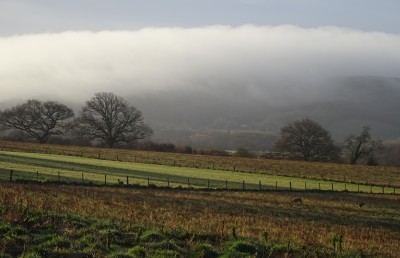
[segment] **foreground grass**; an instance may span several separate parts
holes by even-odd
[[[115,184],[119,182],[126,184],[129,180],[130,184],[166,186],[177,187],[217,188],[265,190],[270,189],[326,190],[364,192],[378,192],[395,193],[395,187],[381,187],[339,182],[293,177],[268,175],[261,173],[252,173],[207,169],[193,168],[117,161],[48,154],[15,152],[0,151],[0,174],[0,179],[7,180],[10,176],[10,170],[13,170],[13,180],[59,181],[104,184]]]
[[[237,171],[266,174],[273,176],[281,176],[300,177],[304,178],[362,184],[385,186],[393,186],[400,187],[400,167],[395,167],[352,165],[328,163],[277,160],[249,158],[204,156],[198,155],[167,153],[163,153],[114,149],[96,148],[69,146],[46,145],[23,143],[0,141],[0,150],[43,153],[104,159],[140,163],[147,163],[174,166],[221,170]]]
[[[145,252],[148,257],[195,257],[242,257],[246,256],[267,257],[269,251],[275,256],[299,257],[303,255],[307,257],[333,257],[334,253],[333,239],[342,238],[342,254],[346,257],[399,257],[400,235],[400,197],[392,195],[379,195],[343,193],[277,192],[246,192],[160,189],[138,189],[107,187],[92,187],[57,185],[23,184],[0,182],[0,233],[3,237],[0,246],[0,251],[13,257],[29,252],[70,253],[93,256],[131,255],[138,258],[129,252]],[[197,245],[202,251],[213,253],[208,256],[195,255]],[[296,197],[302,198],[304,205],[292,204],[291,200]],[[19,253],[12,253],[12,246],[25,246],[26,249],[19,248]],[[362,209],[357,206],[360,202],[366,203]],[[336,241],[336,252],[340,252]]]

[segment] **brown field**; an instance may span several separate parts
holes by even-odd
[[[273,240],[289,242],[309,248],[332,249],[332,237],[340,233],[343,237],[343,248],[347,251],[363,252],[375,257],[400,257],[400,196],[392,195],[339,193],[266,191],[266,192],[226,191],[156,189],[139,189],[108,187],[93,187],[58,185],[25,184],[0,182],[0,206],[12,207],[22,203],[33,209],[43,211],[59,211],[99,218],[109,218],[128,226],[133,223],[137,223],[164,228],[175,229],[213,236],[222,239],[229,237],[232,226],[236,226],[239,237],[246,237],[258,240],[263,232],[267,231]],[[10,210],[3,212],[3,220],[13,221],[16,215]],[[293,204],[292,200],[297,197],[302,199],[304,204]],[[359,209],[358,204],[364,202],[365,206]]]

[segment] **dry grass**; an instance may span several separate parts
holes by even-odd
[[[350,251],[360,251],[376,256],[399,257],[400,235],[400,196],[391,195],[336,193],[278,192],[252,192],[181,190],[163,189],[127,189],[123,188],[22,184],[0,182],[0,205],[11,207],[22,203],[32,208],[43,211],[57,211],[70,212],[92,217],[111,218],[128,226],[133,223],[138,223],[157,226],[161,228],[177,229],[225,238],[229,236],[232,226],[236,226],[238,235],[242,237],[257,238],[266,230],[273,240],[288,241],[301,245],[322,248],[332,248],[331,239],[334,234],[341,234],[344,238],[344,249]],[[5,213],[2,219],[12,221],[16,215],[10,211]],[[291,200],[296,197],[302,198],[303,204],[292,204]],[[365,202],[364,208],[357,207],[360,202]]]

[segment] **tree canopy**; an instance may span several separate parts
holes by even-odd
[[[35,139],[40,143],[46,143],[52,135],[60,135],[64,133],[65,122],[74,116],[73,110],[63,104],[52,101],[42,102],[38,100],[32,99],[24,103],[0,112],[0,124],[3,129],[15,129],[21,131],[26,134]]]
[[[81,136],[93,140],[99,140],[104,144],[111,148],[119,144],[132,144],[136,141],[152,135],[152,131],[148,126],[144,124],[142,113],[135,107],[131,105],[123,98],[112,93],[101,92],[94,95],[90,100],[86,102],[80,113],[79,117],[76,119],[74,131]]]
[[[318,160],[329,161],[337,158],[338,153],[338,149],[334,144],[329,132],[316,122],[309,119],[302,119],[290,123],[280,129],[280,137],[276,143],[275,148],[280,151],[289,152],[293,155],[298,156],[302,159],[307,161],[310,160]]]

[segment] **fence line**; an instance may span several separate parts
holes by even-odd
[[[161,158],[147,157],[140,155],[131,155],[122,153],[112,154],[106,153],[101,149],[91,152],[89,151],[85,152],[81,150],[75,150],[61,147],[55,148],[44,147],[42,148],[32,148],[20,146],[6,146],[0,146],[0,150],[11,151],[18,151],[34,153],[40,153],[60,155],[78,156],[83,157],[119,161],[136,162],[134,163],[151,164],[164,165],[182,167],[200,168],[207,169],[231,171],[244,172],[255,172],[269,176],[278,176],[295,177],[318,181],[318,180],[328,182],[336,182],[336,184],[341,184],[346,182],[346,176],[344,175],[343,177],[345,181],[341,181],[337,179],[328,178],[323,179],[322,173],[320,179],[313,177],[306,177],[300,173],[300,171],[292,175],[287,173],[281,174],[268,174],[268,168],[262,167],[259,168],[246,166],[247,165],[240,166],[237,164],[226,164],[222,162],[222,164],[218,163],[215,161],[198,161]],[[378,186],[379,185],[369,182],[367,178],[364,183],[351,182],[351,184],[370,185]],[[378,184],[382,187],[387,188],[395,188],[398,186],[392,186],[390,182],[389,184]],[[333,185],[331,190],[333,191]]]
[[[51,182],[102,185],[136,186],[159,187],[168,187],[192,189],[209,189],[232,190],[249,190],[253,191],[274,190],[303,191],[343,191],[363,193],[398,194],[396,187],[391,187],[367,185],[326,182],[298,182],[286,181],[267,181],[269,180],[254,182],[221,180],[215,179],[210,179],[187,177],[155,177],[132,175],[110,174],[82,172],[75,172],[61,173],[59,172],[50,174],[46,173],[24,171],[20,170],[14,170],[0,169],[0,180],[5,181],[17,181],[24,180],[28,181]]]

